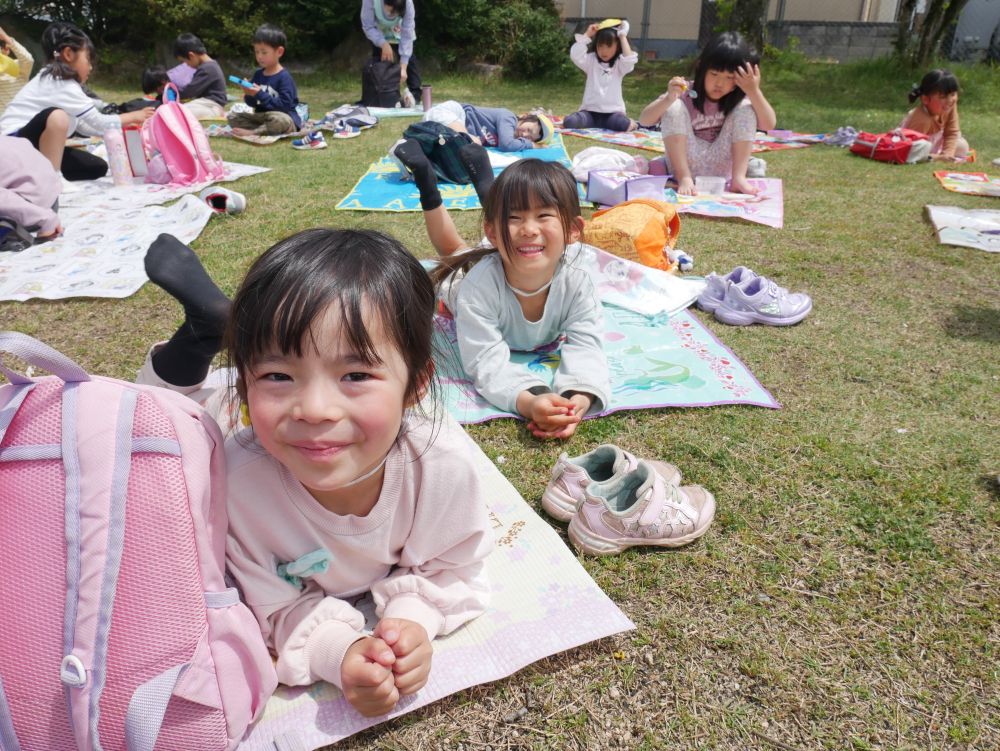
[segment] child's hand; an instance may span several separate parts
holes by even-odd
[[[353,707],[364,716],[371,717],[382,715],[391,710],[399,700],[399,693],[394,682],[394,675],[391,668],[395,660],[393,652],[383,640],[375,637],[366,637],[355,642],[348,648],[341,665],[341,682],[343,693]]]
[[[589,25],[584,33],[586,37],[593,39],[598,30],[598,23],[594,23]]]
[[[760,70],[758,65],[746,63],[740,66],[735,72],[735,84],[748,96],[760,90]]]
[[[619,38],[623,39],[627,37],[630,29],[630,25],[627,20],[623,20],[619,25],[617,33]]]
[[[381,620],[374,630],[375,635],[379,637],[393,650],[396,659],[392,667],[396,688],[401,696],[415,693],[426,684],[430,671],[432,659],[432,647],[426,631],[419,623],[405,619],[390,618]]]
[[[391,44],[388,42],[384,42],[381,48],[381,60],[387,62],[393,62],[394,58],[393,50]]]
[[[242,86],[247,96],[256,96],[261,90],[261,86],[254,84],[250,86]]]
[[[677,99],[687,90],[688,86],[686,79],[682,77],[676,76],[669,80],[667,91],[667,96],[673,99]]]
[[[155,114],[155,109],[151,107],[147,107],[140,110],[128,113],[121,114],[119,117],[123,125],[140,124],[144,122]]]
[[[573,433],[577,424],[582,418],[574,402],[552,392],[531,397],[522,413],[529,421],[527,426],[529,431],[538,438],[542,439],[567,437]]]
[[[538,439],[568,439],[574,434],[583,417],[590,408],[593,398],[585,394],[575,394],[568,399],[572,407],[571,417],[575,418],[573,422],[553,430],[545,430],[536,422],[530,422],[527,429]]]
[[[63,234],[63,229],[61,223],[57,222],[56,227],[50,233],[43,233],[39,232],[36,236],[36,241],[45,242],[56,239]]]

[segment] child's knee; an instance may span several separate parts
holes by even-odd
[[[46,120],[45,130],[53,133],[60,134],[64,137],[68,137],[69,133],[70,121],[69,115],[63,110],[56,108],[49,115]]]

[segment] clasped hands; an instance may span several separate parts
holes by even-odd
[[[415,693],[426,684],[431,667],[432,649],[426,630],[419,623],[405,619],[387,618],[380,621],[371,635],[354,642],[348,649],[341,665],[341,684],[344,695],[357,711],[367,717],[381,716],[391,710],[402,696]]]

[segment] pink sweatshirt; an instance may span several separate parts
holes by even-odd
[[[53,207],[61,192],[62,186],[60,178],[50,163],[27,139],[0,135],[0,218],[10,219],[27,228],[35,228],[43,234],[50,234],[60,222]]]
[[[448,417],[437,431],[425,419],[410,417],[387,459],[382,490],[377,503],[366,517],[336,515],[322,507],[281,464],[256,444],[244,445],[248,432],[227,441],[229,537],[227,547],[228,568],[258,620],[266,643],[277,656],[278,680],[287,685],[307,685],[321,679],[340,686],[340,665],[349,646],[364,635],[364,616],[353,606],[359,597],[371,590],[378,617],[408,618],[424,626],[430,639],[450,632],[484,612],[489,602],[490,585],[483,561],[494,545],[485,503],[464,432]]]

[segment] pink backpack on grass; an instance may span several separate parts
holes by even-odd
[[[0,349],[54,375],[31,379],[0,365],[10,384],[0,386],[0,625],[0,749],[7,751],[79,750],[84,751],[222,750],[235,748],[277,684],[275,672],[254,617],[223,579],[226,528],[224,455],[219,427],[192,400],[165,390],[89,375],[65,356],[24,334],[0,331]]]
[[[142,133],[143,143],[150,158],[146,178],[146,183],[168,183],[172,185],[185,186],[223,179],[225,175],[223,160],[212,152],[204,127],[180,102],[176,86],[167,83],[163,96],[163,102],[143,125]],[[173,93],[173,99],[169,99],[169,92]]]

